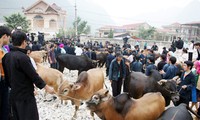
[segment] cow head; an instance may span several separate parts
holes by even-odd
[[[172,101],[175,102],[179,101],[180,97],[179,98],[179,94],[177,90],[176,83],[174,80],[160,80],[158,83],[162,86],[167,93],[165,93],[170,95],[168,96],[170,96]]]
[[[87,106],[92,112],[96,111],[99,107],[104,107],[103,103],[107,101],[111,98],[111,95],[110,95],[108,90],[104,89],[102,89],[98,91],[90,98],[90,100],[86,102]]]
[[[64,100],[68,100],[69,98],[65,96],[68,96],[69,93],[71,88],[72,88],[72,84],[69,84],[68,81],[63,81],[60,85],[58,90],[58,94],[61,99]]]
[[[78,90],[80,90],[83,85],[80,83],[81,84],[77,83],[69,83],[66,81],[65,81],[59,86],[58,95],[59,96],[61,100],[71,100],[73,105],[79,106],[82,105],[82,101],[77,98],[78,93],[79,94]]]

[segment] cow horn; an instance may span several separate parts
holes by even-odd
[[[159,81],[158,80],[158,84],[162,85],[162,84],[167,82],[167,80],[163,79]]]
[[[177,81],[180,77],[179,76],[175,76],[172,80]]]
[[[99,60],[91,60],[95,63],[99,62]]]

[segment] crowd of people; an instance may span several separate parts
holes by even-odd
[[[146,43],[143,49],[137,42],[136,45],[130,45],[126,41],[122,47],[117,44],[112,44],[106,41],[105,45],[98,41],[94,42],[80,43],[80,40],[68,39],[60,41],[56,40],[44,43],[44,39],[41,34],[38,37],[38,41],[33,40],[29,40],[29,35],[27,35],[18,29],[11,34],[10,30],[6,27],[0,26],[0,72],[1,76],[0,81],[0,120],[8,120],[8,117],[13,117],[18,120],[34,119],[35,120],[39,119],[37,108],[34,96],[34,85],[41,89],[43,88],[50,93],[54,93],[54,90],[43,81],[36,72],[28,55],[31,51],[36,51],[44,49],[48,52],[47,57],[51,68],[58,69],[59,65],[56,59],[60,54],[70,54],[79,56],[83,55],[93,60],[97,60],[96,50],[102,51],[107,53],[106,62],[106,75],[111,83],[113,97],[119,95],[123,85],[123,92],[127,92],[128,81],[128,77],[132,71],[144,73],[146,76],[150,76],[153,69],[158,70],[164,80],[168,80],[172,79],[179,74],[181,80],[177,81],[178,91],[180,91],[180,100],[174,104],[175,106],[184,103],[188,105],[191,100],[192,104],[191,107],[196,106],[196,111],[197,109],[200,116],[200,109],[197,103],[200,96],[200,76],[199,78],[200,70],[200,43],[192,41],[188,47],[184,47],[184,43],[180,37],[172,42],[170,48],[163,47],[163,51],[159,51],[159,47],[154,43],[152,47],[148,47]],[[11,38],[12,43],[10,46],[9,42]],[[29,53],[26,53],[28,49]]]

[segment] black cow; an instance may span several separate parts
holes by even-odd
[[[190,113],[191,112],[197,116],[198,118],[199,116],[190,109],[186,104],[183,103],[178,106],[174,107],[172,107],[168,108],[167,110],[163,112],[161,116],[160,116],[158,120],[193,120],[193,118]]]
[[[98,60],[98,67],[103,67],[106,62],[106,61],[108,54],[109,53],[101,53],[103,52],[99,53],[96,55],[96,59]]]
[[[78,70],[78,74],[79,74],[83,71],[87,71],[88,70],[96,67],[96,62],[93,61],[87,57],[83,55],[84,56],[79,56],[67,54],[62,54],[64,55],[60,55],[57,57],[57,61],[59,65],[59,71],[63,72],[65,67],[70,70]]]
[[[179,95],[176,88],[176,82],[172,80],[168,80],[167,82],[162,83],[162,85],[158,84],[159,80],[161,80],[161,76],[157,70],[152,70],[151,73],[152,74],[148,77],[144,74],[140,72],[132,72],[130,75],[130,81],[128,89],[130,96],[136,99],[140,98],[141,97],[146,93],[153,92],[161,92],[161,93],[165,99],[166,103],[166,107],[167,106],[170,104],[170,100],[174,101],[172,102],[177,102],[179,99]]]

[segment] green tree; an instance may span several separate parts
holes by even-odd
[[[113,38],[114,34],[113,30],[110,29],[108,36],[108,38]]]
[[[65,30],[64,29],[60,29],[58,33],[56,33],[56,37],[59,38],[65,37]]]
[[[154,27],[150,27],[149,29],[145,29],[144,27],[141,27],[139,30],[138,36],[143,39],[151,39],[151,36],[154,35],[154,34],[156,30]]]
[[[88,34],[89,34],[91,30],[90,26],[88,24],[87,26],[87,21],[82,21],[80,17],[77,17],[77,29],[78,35],[83,34],[81,33]],[[74,29],[75,31],[75,22],[73,23]]]
[[[68,30],[67,28],[66,34],[68,38],[72,38],[75,37],[75,30],[73,28],[69,28]]]
[[[19,26],[23,27],[22,28],[22,31],[27,32],[29,31],[29,23],[27,19],[25,19],[27,18],[21,15],[22,14],[16,13],[18,14],[13,14],[7,17],[5,15],[4,18],[6,23],[6,27],[7,26],[11,29],[15,29]]]

